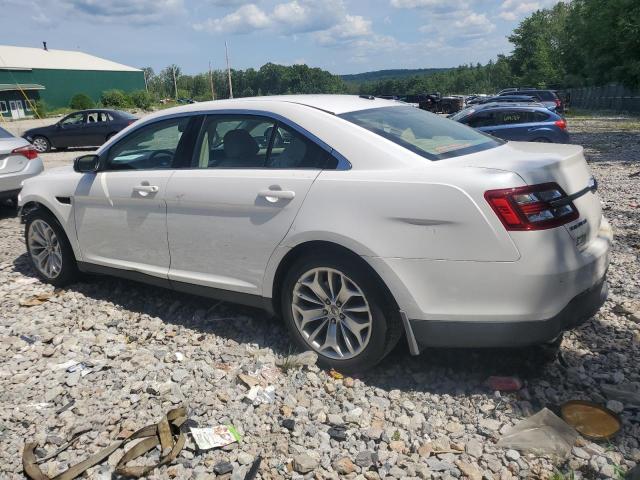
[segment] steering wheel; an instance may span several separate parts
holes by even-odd
[[[153,151],[149,156],[147,160],[148,163],[151,164],[157,156],[164,155],[166,156],[166,160],[162,161],[158,166],[165,167],[170,167],[172,163],[174,156],[175,152],[171,150],[167,149],[163,149],[161,150]]]

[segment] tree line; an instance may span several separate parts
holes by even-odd
[[[559,2],[554,7],[536,11],[521,22],[508,37],[514,48],[510,55],[501,55],[484,65],[463,65],[459,67],[427,74],[358,83],[346,82],[340,77],[324,70],[303,65],[286,66],[268,63],[257,69],[231,70],[234,96],[239,97],[296,93],[354,93],[380,95],[425,93],[437,91],[447,94],[487,93],[511,86],[524,86],[555,89],[617,82],[632,87],[640,87],[640,2],[636,0],[573,0],[569,3]],[[226,70],[216,70],[195,75],[183,75],[179,66],[171,65],[157,73],[150,68],[144,69],[148,92],[153,99],[176,98],[210,100],[213,94],[217,99],[228,98],[229,90]]]

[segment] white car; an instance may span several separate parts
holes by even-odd
[[[42,172],[44,168],[42,161],[34,147],[26,140],[14,136],[5,129],[0,128],[0,200],[16,200],[25,180]]]
[[[20,199],[26,224],[26,246],[40,277],[56,286],[71,282],[79,272],[106,273],[175,289],[261,307],[282,316],[299,348],[316,350],[323,365],[349,372],[376,365],[403,336],[413,354],[428,346],[482,347],[531,345],[552,341],[596,312],[604,301],[611,234],[580,146],[504,142],[447,119],[390,100],[334,95],[305,95],[238,99],[194,104],[156,113],[130,126],[93,154],[77,158],[74,166],[50,171],[26,183]]]

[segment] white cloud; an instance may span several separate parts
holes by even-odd
[[[371,27],[372,22],[361,16],[356,16],[346,15],[343,21],[335,26],[323,31],[317,32],[315,36],[319,44],[327,46],[342,43],[342,44],[351,42],[356,39],[369,36],[373,34]]]
[[[117,23],[152,24],[165,22],[170,19],[175,19],[176,15],[183,15],[185,11],[183,0],[60,0],[61,5],[74,11],[108,23]]]
[[[312,0],[295,0],[285,3],[276,4],[270,13],[254,4],[243,5],[233,12],[221,18],[210,18],[193,26],[198,30],[203,30],[215,33],[248,33],[253,31],[269,29],[279,34],[292,34],[316,32],[332,28],[346,21],[348,14],[343,0],[330,0],[319,2]]]
[[[221,18],[211,18],[201,23],[193,25],[196,30],[205,30],[216,33],[248,33],[252,31],[265,29],[270,27],[273,23],[271,18],[262,10],[254,4],[248,4],[242,6],[235,11]]]
[[[485,36],[495,30],[495,26],[487,17],[485,13],[481,14],[470,12],[470,13],[462,17],[454,22],[454,26],[459,29],[462,36],[471,37]]]
[[[500,6],[501,12],[497,15],[504,20],[509,21],[514,21],[523,18],[529,14],[543,8],[549,7],[555,4],[559,0],[545,0],[533,1],[511,0],[504,0]]]

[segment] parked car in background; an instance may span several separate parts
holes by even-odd
[[[556,113],[541,105],[498,103],[492,103],[466,108],[449,118],[495,136],[507,140],[554,143],[569,143],[569,136],[565,119]]]
[[[23,135],[35,148],[39,153],[48,152],[53,148],[61,150],[71,147],[80,147],[99,146],[123,129],[137,120],[135,116],[127,112],[107,109],[92,109],[90,110],[77,111],[66,116],[56,123],[48,126],[35,128],[26,131]]]
[[[37,175],[43,171],[43,163],[34,147],[27,141],[21,138],[13,136],[10,132],[0,127],[0,200],[10,199],[15,201],[17,206],[17,197],[22,188],[22,184],[26,179]]]
[[[479,104],[485,104],[498,102],[505,103],[509,102],[512,103],[536,103],[540,104],[539,99],[533,96],[525,95],[503,95],[501,96],[497,96],[487,97],[476,103]]]
[[[404,336],[413,355],[428,347],[517,347],[549,342],[591,317],[604,302],[611,233],[581,146],[505,142],[442,117],[394,101],[346,95],[290,95],[204,102],[158,112],[144,118],[92,154],[77,158],[73,166],[59,168],[27,181],[20,196],[28,254],[39,277],[57,286],[73,281],[79,271],[116,275],[179,290],[262,307],[281,316],[298,348],[317,351],[320,365],[351,373],[377,364]]]
[[[549,110],[554,111],[563,112],[563,106],[561,101],[554,91],[550,90],[530,89],[521,89],[523,88],[517,90],[517,95],[523,95],[530,96],[536,99],[546,106]],[[515,92],[509,92],[507,93],[499,94],[500,97],[507,96],[512,96]]]

